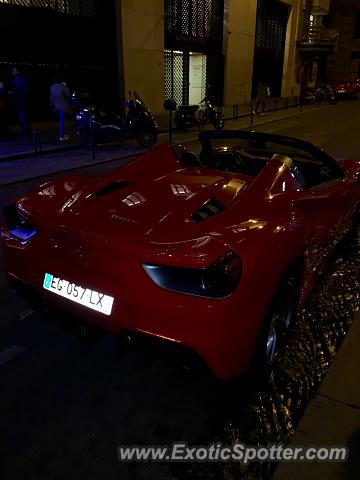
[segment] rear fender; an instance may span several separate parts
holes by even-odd
[[[265,318],[279,284],[290,267],[296,266],[301,277],[301,286],[300,297],[302,297],[307,280],[305,275],[304,260],[304,253],[307,242],[311,234],[311,227],[307,219],[300,219],[277,225],[273,222],[266,224],[263,228],[251,231],[246,240],[238,242],[231,242],[233,248],[241,258],[242,264],[242,275],[239,286],[239,293],[240,303],[246,299],[246,304],[251,305],[251,318],[252,328],[248,332],[248,341],[251,346],[250,350],[254,349]],[[237,307],[242,311],[242,304]]]

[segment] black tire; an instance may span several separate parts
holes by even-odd
[[[359,233],[360,221],[360,204],[355,210],[353,214],[351,225],[349,230],[345,236],[345,238],[354,238],[358,237]]]
[[[277,288],[266,316],[262,330],[259,336],[253,362],[253,369],[261,381],[267,379],[271,373],[274,363],[279,352],[287,343],[289,336],[295,323],[298,309],[301,272],[300,267],[296,264],[289,267],[283,276]]]
[[[335,105],[339,102],[338,101],[337,97],[330,97],[328,100],[330,105]]]
[[[224,129],[224,120],[221,118],[219,118],[215,120],[213,126],[214,124],[214,128],[218,131],[220,131]]]
[[[152,128],[145,128],[138,133],[137,137],[137,141],[140,146],[144,148],[148,148],[153,146],[157,141],[158,137],[157,131]]]

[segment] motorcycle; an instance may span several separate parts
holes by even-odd
[[[221,113],[216,110],[211,101],[211,97],[207,96],[200,103],[204,102],[206,106],[204,111],[205,113],[205,120],[208,121],[213,124],[214,128],[217,130],[223,130],[224,126],[224,121],[222,117]]]
[[[78,105],[78,109],[75,116],[76,122],[76,133],[79,137],[82,145],[121,141],[128,139],[136,139],[138,143],[141,147],[151,147],[156,143],[158,136],[158,126],[151,113],[135,90],[133,99],[129,90],[129,99],[125,101],[126,113],[124,117],[118,114],[110,113],[106,113],[90,105]],[[76,93],[73,96],[73,105],[79,103],[76,98]]]
[[[302,96],[302,100],[304,104],[310,104],[319,103],[324,100],[328,101],[329,104],[334,105],[337,103],[338,99],[332,88],[329,84],[325,84],[315,89],[309,89],[304,92]]]
[[[221,114],[215,108],[212,103],[212,100],[210,96],[206,96],[199,104],[205,104],[205,108],[201,109],[202,114],[202,118],[197,118],[196,113],[199,109],[199,105],[180,105],[176,111],[175,116],[175,123],[177,128],[183,130],[209,122],[213,124],[214,128],[217,130],[222,130],[224,127],[224,121]]]

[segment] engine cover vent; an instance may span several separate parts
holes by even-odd
[[[105,196],[127,187],[133,183],[134,182],[126,181],[119,181],[115,182],[112,182],[103,187],[99,190],[93,194],[93,197],[98,197]]]
[[[197,224],[213,216],[222,211],[226,208],[226,205],[220,201],[215,198],[210,199],[201,206],[200,209],[195,212],[191,217],[192,223]]]

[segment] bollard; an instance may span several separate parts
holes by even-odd
[[[176,101],[173,99],[168,99],[164,101],[163,106],[165,110],[169,112],[169,142],[172,143],[172,133],[173,129],[172,124],[172,112],[176,110],[177,106]]]
[[[96,157],[96,147],[95,136],[93,132],[93,129],[91,129],[91,137],[92,153],[92,159],[95,159]]]
[[[38,149],[37,136],[37,132],[34,128],[34,130],[32,130],[32,138],[34,146],[34,151],[36,156],[38,153]]]
[[[172,110],[169,110],[169,143],[172,143]]]
[[[92,159],[95,159],[96,157],[96,137],[93,126],[92,118],[90,115],[89,129],[90,127],[90,137],[92,153]]]
[[[238,118],[238,114],[239,106],[238,104],[234,104],[233,109],[233,120],[237,120]]]
[[[32,138],[34,145],[34,149],[35,155],[40,156],[42,156],[42,147],[41,142],[40,133],[38,130],[34,129],[33,131],[32,129]]]
[[[196,111],[194,115],[195,115],[195,124],[200,132],[202,127],[207,123],[208,117],[206,114],[207,113],[203,110],[201,109],[197,111]]]

